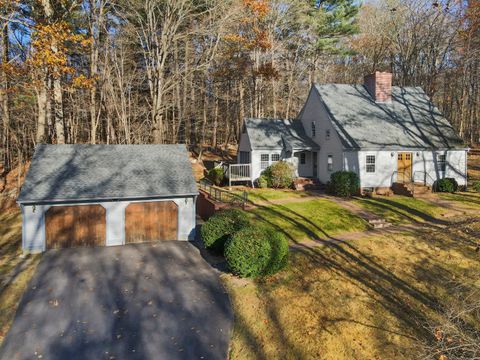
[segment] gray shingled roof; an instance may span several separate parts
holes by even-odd
[[[441,114],[421,88],[417,87],[392,87],[392,103],[375,103],[363,85],[331,84],[315,85],[316,90],[325,104],[345,148],[362,149],[438,149],[465,148],[463,143],[447,120]]]
[[[245,122],[246,129],[248,134],[252,149],[277,149],[290,148],[294,150],[318,150],[319,146],[307,136],[300,120],[269,119],[247,118]]]
[[[38,145],[17,201],[23,203],[109,199],[162,197],[197,194],[197,189],[187,151],[185,145]]]

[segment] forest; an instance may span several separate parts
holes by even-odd
[[[394,86],[421,86],[450,121],[469,146],[480,143],[480,0],[470,0],[252,0],[0,0],[1,54],[0,80],[1,134],[2,147],[0,151],[3,173],[28,160],[38,143],[89,143],[93,144],[186,143],[189,147],[223,149],[236,144],[244,117],[294,118],[301,109],[312,83],[361,83],[364,75],[377,70],[393,72]]]

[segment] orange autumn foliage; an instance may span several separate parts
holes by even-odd
[[[57,78],[63,75],[71,75],[72,85],[76,87],[88,87],[93,83],[93,79],[89,79],[84,75],[75,76],[76,69],[69,64],[69,53],[75,48],[85,48],[92,43],[92,39],[82,34],[74,34],[66,22],[59,22],[45,25],[40,24],[36,26],[32,35],[32,50],[31,57],[27,62],[27,66],[34,69],[37,68],[46,69],[52,76]]]

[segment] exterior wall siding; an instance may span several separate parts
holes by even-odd
[[[412,152],[412,176],[416,182],[421,182],[426,181],[427,185],[433,185],[434,181],[446,177],[455,178],[459,185],[466,185],[466,151],[462,150],[438,151],[416,151],[407,150],[403,151],[359,151],[358,156],[359,172],[361,187],[390,187],[392,183],[396,181],[397,161],[397,156],[398,152]],[[366,155],[375,155],[376,159],[376,169],[375,173],[366,173]],[[442,173],[436,159],[439,154],[446,154],[446,171]],[[353,162],[351,154],[345,157],[344,162]]]
[[[335,171],[339,171],[343,169],[343,147],[340,139],[332,124],[329,116],[317,92],[313,88],[310,92],[306,103],[301,114],[301,120],[307,134],[310,137],[321,147],[318,153],[318,178],[323,184],[330,180],[331,173]],[[333,171],[328,171],[327,166],[328,155],[333,155]],[[315,136],[313,136],[312,129],[312,121],[315,125]],[[327,131],[331,132],[329,138],[327,138]]]
[[[86,205],[101,204],[106,210],[106,245],[109,246],[121,245],[125,244],[125,209],[130,203],[139,202],[168,201],[174,201],[178,207],[178,240],[193,240],[195,236],[196,218],[195,201],[195,197],[184,197],[180,198],[150,199],[131,201],[91,202],[85,203],[46,205],[21,205],[23,221],[22,226],[22,247],[25,252],[42,252],[46,250],[45,221],[45,214],[51,206],[82,205]]]

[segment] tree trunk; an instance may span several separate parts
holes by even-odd
[[[2,87],[0,90],[0,100],[2,108],[2,136],[3,158],[2,160],[4,173],[8,172],[11,166],[10,161],[10,119],[9,98],[8,93],[9,85],[8,76],[4,69],[2,72]],[[2,49],[1,62],[3,66],[9,62],[9,30],[8,23],[6,20],[2,25]]]
[[[47,95],[49,86],[48,81],[46,74],[44,74],[42,81],[37,92],[37,98],[38,114],[37,121],[36,140],[36,144],[45,142],[46,138],[45,134],[46,130],[47,122],[47,107],[48,97]]]
[[[63,92],[60,77],[55,77],[53,81],[54,114],[55,128],[57,144],[65,144],[64,122],[63,101]]]

